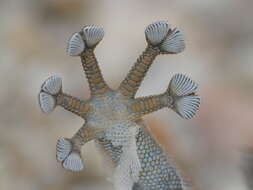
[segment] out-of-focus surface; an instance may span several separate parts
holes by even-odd
[[[241,170],[240,152],[245,146],[253,148],[253,119],[252,115],[253,75],[253,38],[252,11],[253,1],[247,0],[223,0],[203,1],[199,0],[165,1],[152,1],[142,0],[138,1],[98,0],[87,1],[81,0],[1,0],[0,5],[0,87],[0,104],[1,108],[0,123],[0,189],[7,190],[11,189],[28,190],[47,189],[47,190],[112,189],[112,185],[105,179],[108,172],[101,156],[96,150],[95,146],[92,142],[83,147],[83,155],[85,162],[85,171],[78,173],[71,173],[64,170],[55,158],[55,145],[58,138],[63,136],[70,137],[84,123],[81,119],[59,108],[49,115],[42,114],[38,106],[37,95],[41,84],[49,75],[58,74],[63,78],[63,87],[66,92],[83,99],[89,98],[89,89],[78,58],[68,57],[65,52],[66,43],[71,34],[79,30],[83,25],[94,24],[103,26],[106,33],[105,37],[95,50],[106,81],[115,89],[146,45],[144,34],[145,27],[152,22],[158,20],[167,20],[173,25],[183,30],[186,38],[186,51],[178,55],[159,56],[155,62],[138,92],[138,96],[161,93],[165,90],[173,73],[185,73],[199,83],[202,100],[200,110],[197,116],[190,121],[184,121],[171,111],[166,109],[145,117],[155,135],[173,155],[193,181],[197,189],[208,190],[218,189],[239,190],[247,189]]]

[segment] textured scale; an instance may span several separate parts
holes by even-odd
[[[119,88],[119,91],[121,91],[121,93],[127,96],[134,97],[141,83],[153,61],[155,58],[159,53],[159,49],[157,47],[153,47],[149,46],[151,47],[147,47],[145,51],[142,54],[137,60],[136,62],[127,76],[122,82]]]
[[[105,93],[108,89],[108,87],[104,80],[101,72],[96,59],[94,53],[92,49],[87,49],[89,50],[85,51],[83,56],[81,56],[82,65],[88,80],[90,89],[92,95],[101,94]]]
[[[137,150],[141,165],[141,170],[139,175],[139,179],[138,183],[145,189],[155,190],[160,189],[166,190],[168,189],[179,190],[184,189],[183,185],[182,180],[178,172],[169,160],[169,159],[160,146],[156,142],[148,133],[145,129],[140,129],[138,135],[136,139],[138,148]]]
[[[65,93],[62,88],[62,81],[60,77],[54,76],[47,79],[42,85],[38,98],[40,107],[44,113],[52,112],[56,106],[61,107],[84,119],[86,123],[70,138],[59,138],[56,145],[56,158],[62,165],[65,169],[76,172],[81,171],[84,167],[81,151],[82,146],[93,139],[111,159],[115,166],[112,181],[116,190],[184,190],[185,188],[183,179],[180,175],[178,169],[167,154],[149,133],[142,121],[142,116],[152,113],[163,108],[168,108],[174,111],[181,117],[185,119],[189,119],[196,115],[199,108],[200,101],[200,97],[196,94],[198,86],[195,82],[185,75],[179,74],[174,75],[166,91],[160,94],[136,98],[135,96],[146,74],[157,56],[161,54],[173,54],[182,52],[185,46],[182,34],[178,29],[171,29],[170,25],[164,21],[158,21],[148,26],[145,31],[147,43],[147,47],[139,57],[125,78],[121,83],[118,89],[112,90],[107,84],[104,79],[94,52],[95,48],[104,36],[104,32],[102,28],[94,25],[85,26],[82,30],[72,35],[68,43],[67,52],[70,56],[79,56],[81,60],[83,69],[89,84],[91,97],[85,100],[79,99]]]
[[[136,139],[135,141],[138,130],[138,128],[132,128],[131,127],[130,132],[132,136],[128,138],[130,139],[126,145],[122,146],[122,154],[121,154],[119,162],[116,167],[113,180],[114,180],[114,184],[116,190],[117,189],[131,190],[134,183],[138,181],[139,177],[139,173],[141,169],[140,161],[138,157]]]
[[[138,98],[136,100],[132,107],[133,111],[141,114],[144,115],[148,113],[156,111],[164,107],[165,106],[169,106],[170,102],[170,98],[171,99],[167,94],[162,94],[164,95],[153,96]]]
[[[90,108],[89,105],[85,104],[83,101],[71,96],[64,93],[62,93],[57,96],[57,104],[61,106],[67,110],[76,114],[82,117],[84,117],[87,112]]]
[[[122,153],[122,146],[113,146],[112,142],[109,140],[105,138],[99,138],[97,141],[97,143],[101,146],[108,156],[112,159],[113,163],[115,163],[117,165],[120,158],[120,156]]]

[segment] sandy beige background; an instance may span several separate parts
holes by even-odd
[[[172,154],[192,179],[198,188],[204,190],[222,189],[233,190],[247,190],[244,178],[240,169],[242,163],[240,151],[246,147],[253,147],[253,113],[252,109],[253,81],[253,34],[252,13],[253,1],[249,0],[219,0],[205,1],[199,0],[161,1],[141,0],[137,1],[109,0],[94,0],[90,1],[78,0],[0,0],[0,106],[1,110],[0,119],[0,190],[7,190],[17,189],[22,190],[81,190],[112,189],[111,184],[105,180],[108,170],[93,143],[89,143],[83,150],[83,155],[85,162],[85,171],[76,174],[65,171],[55,159],[55,144],[57,139],[62,136],[69,137],[84,123],[81,119],[59,108],[49,115],[42,114],[38,106],[37,96],[41,84],[49,75],[58,74],[63,78],[63,87],[65,91],[73,95],[84,99],[89,97],[89,89],[78,58],[69,57],[66,53],[66,43],[71,34],[79,30],[83,25],[94,24],[103,26],[105,31],[105,37],[95,51],[106,80],[113,88],[117,87],[145,46],[144,30],[147,25],[156,20],[167,20],[173,25],[183,30],[186,40],[186,51],[178,55],[159,56],[144,81],[141,88],[138,92],[138,96],[150,95],[163,92],[166,88],[172,75],[179,72],[187,74],[199,83],[200,89],[199,93],[202,98],[201,108],[197,117],[190,121],[184,121],[170,110],[165,109],[145,117],[153,132],[164,145]]]

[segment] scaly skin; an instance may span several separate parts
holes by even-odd
[[[176,169],[172,164],[169,159],[168,155],[156,141],[142,123],[142,127],[139,130],[138,134],[136,137],[137,147],[137,151],[141,164],[141,169],[139,175],[139,180],[133,185],[133,190],[183,190],[185,189],[183,180],[180,175]],[[104,147],[104,149],[107,153],[117,165],[120,158],[122,151],[121,147],[114,147],[110,141],[104,142],[105,141],[104,137],[97,140],[100,145]]]
[[[199,105],[199,97],[195,95],[197,85],[189,78],[179,74],[174,77],[167,90],[161,94],[145,97],[135,98],[136,93],[147,72],[158,54],[171,54],[180,53],[184,48],[184,43],[180,31],[176,29],[172,30],[166,22],[161,21],[152,24],[148,26],[145,32],[148,44],[147,47],[139,57],[130,71],[117,90],[112,90],[106,83],[101,72],[96,58],[94,53],[94,49],[103,37],[103,32],[102,28],[94,26],[86,26],[81,32],[73,34],[69,42],[67,51],[70,56],[80,56],[83,68],[87,78],[91,92],[91,97],[87,100],[81,100],[70,95],[65,94],[62,90],[61,81],[60,77],[52,77],[48,79],[43,83],[39,97],[40,105],[43,112],[50,113],[57,105],[85,119],[85,124],[70,139],[64,138],[59,139],[57,143],[57,161],[62,162],[63,168],[75,171],[79,171],[83,168],[81,156],[81,147],[87,142],[94,139],[98,144],[102,146],[106,153],[110,156],[116,167],[114,184],[116,188],[124,190],[181,190],[185,189],[183,180],[167,154],[151,135],[142,121],[142,116],[166,107],[171,108],[181,116],[186,119],[192,118],[195,114]]]
[[[170,163],[167,155],[160,146],[153,138],[145,128],[145,126],[141,125],[136,137],[137,147],[137,151],[139,159],[141,163],[141,170],[139,174],[139,180],[137,183],[146,190],[160,190],[175,189],[179,190],[183,189],[183,188],[180,176]],[[128,123],[132,123],[132,126],[136,125],[140,125],[139,123],[140,117],[134,113],[131,109],[134,102],[134,98],[129,98],[123,95],[117,91],[110,90],[105,94],[94,97],[90,99],[89,104],[91,108],[86,115],[86,120],[87,124],[91,126],[95,126],[103,128],[110,128],[111,126],[115,126],[119,127],[123,124]],[[122,150],[121,146],[113,146],[110,140],[105,143],[104,142],[106,139],[105,135],[103,135],[96,140],[105,150],[115,163],[116,166],[119,160]]]
[[[109,90],[107,93],[93,97],[85,103],[91,108],[86,113],[86,124],[95,128],[107,129],[113,126],[120,127],[128,122],[130,126],[140,125],[140,128],[136,137],[138,158],[139,158],[141,165],[141,169],[139,175],[139,181],[136,183],[146,190],[161,190],[174,189],[181,190],[183,188],[180,176],[170,163],[167,155],[160,146],[153,138],[145,128],[145,126],[138,124],[141,117],[132,110],[135,99],[127,97],[117,91]],[[97,141],[104,149],[114,162],[116,166],[122,153],[122,149],[121,146],[114,146],[110,140],[106,140],[106,133],[97,137]],[[81,138],[86,141],[89,136],[88,136]],[[156,106],[160,108],[161,104]],[[149,109],[153,110],[153,107]]]

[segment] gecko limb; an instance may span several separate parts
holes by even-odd
[[[70,95],[63,93],[62,93],[57,96],[57,105],[59,105],[65,109],[85,119],[85,117],[86,113],[90,110],[90,106],[84,101]]]
[[[136,62],[119,87],[119,91],[124,95],[132,98],[134,97],[146,74],[153,62],[157,55],[162,54],[174,54],[179,53],[183,51],[185,47],[183,36],[181,32],[177,29],[172,29],[167,22],[163,21],[158,21],[148,26],[145,31],[146,38],[148,45],[144,52],[140,55]]]
[[[56,157],[59,162],[62,162],[63,167],[68,170],[78,172],[76,171],[81,171],[83,168],[83,161],[81,155],[81,147],[86,143],[91,140],[95,139],[97,136],[101,131],[101,130],[94,127],[91,127],[87,125],[84,125],[84,126],[80,128],[74,136],[70,139],[66,138],[62,138],[58,139],[56,147]]]
[[[163,108],[167,106],[170,106],[170,99],[168,99],[167,94],[168,93],[164,93],[162,94],[156,95],[144,97],[137,98],[135,99],[133,104],[131,108],[133,112],[137,114],[139,117],[153,112]]]
[[[121,84],[119,88],[119,90],[123,95],[131,97],[134,97],[141,83],[154,60],[159,53],[159,49],[155,47],[149,46],[145,49],[145,50],[139,57],[134,65],[124,80]]]
[[[172,77],[169,86],[166,92],[162,94],[152,96],[137,98],[134,102],[132,106],[132,110],[133,112],[142,116],[143,115],[151,113],[165,107],[171,108],[183,118],[188,119],[192,118],[196,113],[199,108],[200,100],[199,96],[195,95],[198,85],[188,77],[182,74],[177,74]]]
[[[91,25],[84,27],[81,32],[77,33],[74,33],[71,37],[68,43],[67,52],[70,56],[80,56],[84,72],[85,72],[89,85],[91,91],[91,95],[97,95],[105,93],[109,88],[105,81],[103,77],[96,58],[94,52],[94,50],[96,46],[102,39],[104,35],[104,32],[102,28],[97,26]]]
[[[42,84],[40,93],[39,94],[39,102],[41,110],[45,113],[49,113],[53,111],[57,105],[58,105],[71,112],[83,118],[85,118],[85,114],[89,111],[90,108],[88,104],[84,101],[74,97],[66,94],[62,92],[62,81],[60,77],[56,76],[51,76]]]

